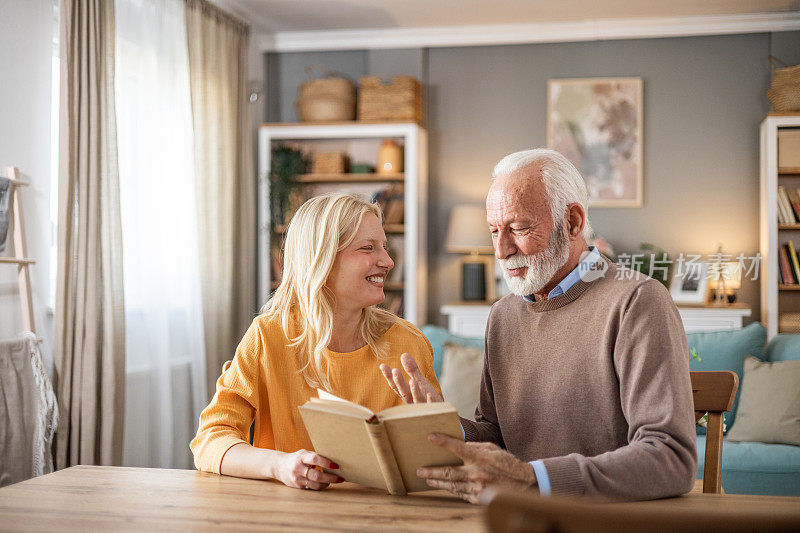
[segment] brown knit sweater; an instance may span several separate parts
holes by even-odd
[[[492,441],[524,461],[543,459],[554,495],[583,495],[614,499],[652,499],[680,494],[691,490],[697,466],[695,429],[686,337],[679,314],[667,290],[659,282],[601,258],[609,265],[605,277],[589,282],[579,281],[564,294],[552,299],[532,302],[511,294],[493,305],[487,327],[485,360],[476,422],[462,419],[467,441]]]

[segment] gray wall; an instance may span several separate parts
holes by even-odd
[[[49,292],[49,260],[51,231],[49,219],[50,185],[50,114],[52,42],[54,29],[53,0],[0,0],[0,70],[3,74],[0,85],[0,174],[5,175],[5,166],[17,166],[23,178],[31,182],[31,186],[22,190],[28,249],[28,254],[38,261],[31,268],[33,302],[38,335],[45,341],[42,350],[48,369],[52,370],[52,317],[47,311]],[[0,339],[15,336],[22,330],[22,324],[16,272],[13,266],[0,264]]]
[[[546,144],[546,94],[548,78],[640,76],[644,81],[644,207],[633,209],[591,208],[590,217],[596,230],[620,251],[635,252],[641,242],[651,242],[671,253],[712,253],[721,242],[727,252],[753,254],[758,250],[758,124],[769,109],[765,94],[771,76],[766,58],[771,52],[789,62],[800,63],[800,32],[787,33],[483,47],[438,48],[404,52],[413,68],[421,67],[427,91],[427,123],[430,145],[430,246],[429,321],[445,323],[438,310],[443,303],[459,299],[459,257],[442,251],[447,222],[451,207],[464,202],[483,202],[493,164],[509,152]],[[295,120],[291,105],[305,64],[321,62],[356,77],[379,67],[375,51],[271,54],[267,61],[272,86],[280,85],[279,102],[273,100],[271,120]],[[740,299],[754,307],[753,317],[759,316],[758,282],[744,283]]]
[[[294,105],[297,95],[298,86],[308,78],[305,69],[311,65],[323,65],[346,76],[357,84],[360,76],[369,75],[387,76],[392,75],[410,75],[424,81],[427,77],[426,68],[426,49],[405,49],[403,50],[390,50],[311,52],[272,54],[266,54],[265,65],[267,76],[268,109],[266,118],[268,122],[297,122],[297,115]]]

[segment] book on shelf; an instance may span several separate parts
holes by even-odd
[[[786,245],[790,264],[793,276],[795,280],[800,280],[800,260],[799,262],[796,250],[792,241],[790,239]]]
[[[800,192],[796,189],[788,189],[787,193],[789,200],[790,205],[792,209],[792,214],[794,217],[794,221],[800,221]]]
[[[798,282],[793,275],[787,250],[788,246],[784,245],[779,248],[779,273],[783,284],[793,284]]]
[[[425,481],[416,475],[416,470],[423,466],[462,465],[462,461],[450,451],[429,442],[428,435],[434,432],[443,433],[462,440],[462,431],[457,411],[451,404],[444,402],[400,405],[375,413],[367,408],[320,391],[321,398],[312,398],[299,408],[304,423],[313,444],[315,452],[338,464],[339,468],[330,472],[339,475],[347,481],[386,490],[393,495],[403,495],[409,492],[433,490]]]
[[[384,224],[402,224],[404,221],[404,213],[405,209],[404,200],[404,188],[402,184],[395,184],[378,191],[373,198],[373,202],[378,204],[384,216]]]
[[[779,223],[784,224],[790,224],[796,222],[796,220],[792,211],[786,190],[784,186],[778,186],[778,191],[777,198]]]

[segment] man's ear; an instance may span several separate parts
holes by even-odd
[[[582,234],[585,224],[585,212],[581,204],[577,202],[569,203],[567,210],[567,217],[569,236],[573,239],[578,237]]]

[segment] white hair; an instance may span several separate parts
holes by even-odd
[[[557,151],[541,148],[512,153],[506,156],[496,164],[493,170],[492,180],[502,175],[509,175],[529,166],[536,164],[540,167],[542,179],[548,196],[548,200],[554,225],[558,225],[565,215],[569,204],[575,202],[580,203],[583,208],[585,216],[583,235],[586,240],[590,239],[593,235],[593,230],[590,224],[588,214],[588,191],[585,182],[577,168],[565,157]]]

